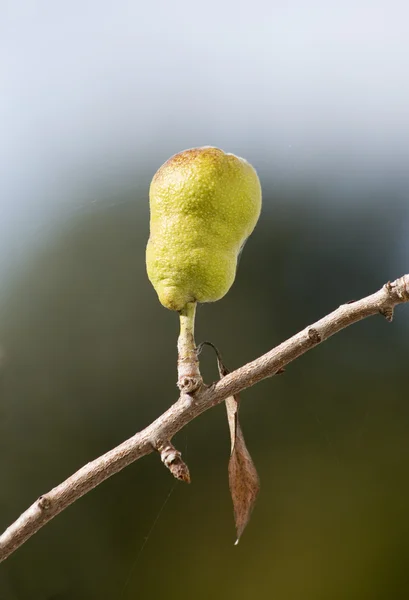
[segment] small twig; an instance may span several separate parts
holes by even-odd
[[[157,440],[169,440],[188,423],[205,411],[265,378],[280,373],[286,365],[331,336],[348,326],[369,316],[381,313],[389,315],[396,305],[409,301],[409,275],[405,275],[392,283],[388,283],[375,293],[355,302],[343,305],[314,324],[306,328],[264,355],[232,372],[210,387],[203,386],[197,390],[193,398],[185,393],[163,414],[146,428],[110,451],[84,466],[65,481],[37,500],[0,536],[0,560],[4,560],[50,520],[82,496],[125,467],[158,447]]]
[[[168,441],[161,445],[156,449],[160,452],[160,456],[163,463],[170,471],[175,478],[186,483],[190,483],[191,480],[189,470],[186,464],[181,457],[181,452],[176,449],[171,442]]]

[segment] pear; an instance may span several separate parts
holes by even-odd
[[[150,188],[150,237],[147,245],[146,258],[148,276],[158,295],[160,302],[167,308],[179,312],[181,328],[178,343],[178,385],[183,392],[192,393],[202,385],[194,339],[194,322],[197,303],[217,301],[227,293],[235,279],[238,257],[245,241],[252,232],[258,220],[261,208],[261,187],[256,171],[246,160],[213,147],[203,147],[186,150],[175,155],[162,165],[153,178]]]
[[[261,210],[261,187],[255,170],[246,160],[213,147],[204,147],[186,150],[175,155],[162,165],[153,178],[150,188],[150,236],[147,247],[146,258],[148,276],[156,291],[160,301],[166,308],[181,311],[188,303],[216,301],[223,297],[231,287],[235,278],[238,257],[243,244],[255,227]]]

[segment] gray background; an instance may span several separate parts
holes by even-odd
[[[1,130],[0,157],[0,527],[5,528],[36,498],[84,464],[147,425],[175,400],[177,316],[161,307],[145,274],[144,251],[148,235],[148,186],[153,173],[172,154],[189,147],[211,144],[248,158],[258,170],[264,191],[263,215],[243,254],[235,285],[222,301],[198,308],[197,340],[210,339],[219,346],[230,369],[249,361],[340,304],[371,292],[408,270],[409,209],[408,140],[409,133],[408,8],[404,1],[306,2],[145,2],[16,1],[2,4],[0,23]],[[192,471],[192,486],[175,485],[156,455],[147,457],[106,482],[54,520],[0,567],[0,600],[78,600],[169,596],[173,598],[386,599],[408,597],[409,502],[408,308],[399,306],[393,326],[379,317],[354,325],[290,366],[284,376],[264,382],[243,394],[242,425],[261,478],[261,493],[249,527],[237,548],[227,482],[228,432],[223,406],[196,420],[175,438]],[[206,350],[201,361],[207,382],[217,378],[213,355]]]

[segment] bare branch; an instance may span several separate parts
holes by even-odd
[[[262,356],[227,375],[211,386],[202,386],[193,396],[182,393],[176,403],[146,428],[110,451],[84,466],[65,481],[35,501],[0,537],[0,560],[4,560],[50,520],[78,499],[108,478],[139,458],[156,450],[161,451],[162,458],[169,468],[176,462],[188,479],[188,471],[179,454],[170,443],[171,438],[188,423],[205,411],[263,379],[282,372],[285,366],[315,346],[346,327],[371,315],[381,314],[391,321],[394,306],[409,301],[409,274],[386,284],[379,291],[358,301],[342,305],[336,310],[300,332]]]

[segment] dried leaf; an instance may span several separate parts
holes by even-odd
[[[239,396],[228,397],[225,401],[231,440],[231,451],[228,470],[229,476],[229,485],[232,497],[237,535],[236,546],[250,518],[259,490],[259,478],[254,464],[245,443],[238,418],[239,402]],[[223,362],[219,351],[213,343],[208,341],[204,341],[197,347],[197,354],[201,352],[204,345],[210,345],[214,350],[217,357],[219,373],[221,378],[227,375],[229,372]]]
[[[233,503],[235,522],[237,534],[236,546],[250,518],[260,487],[258,475],[250,454],[246,446],[243,434],[240,425],[238,417],[239,403],[238,395],[227,398],[225,402],[231,440],[231,452],[228,469],[229,477],[229,485]],[[218,353],[218,362],[220,377],[224,377],[228,372]]]
[[[237,536],[236,545],[249,521],[259,490],[259,478],[250,454],[246,446],[243,434],[238,419],[238,411],[239,403],[237,397],[231,397],[226,400],[226,407],[231,437],[231,453],[228,470],[229,476],[229,484],[233,505]]]

